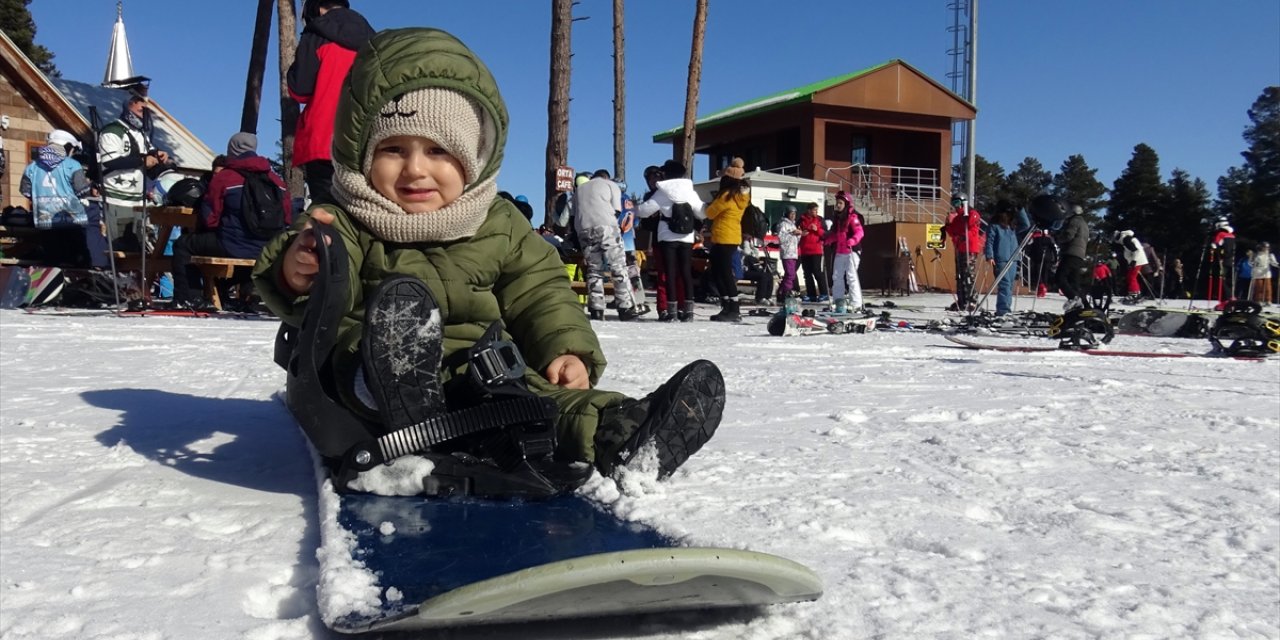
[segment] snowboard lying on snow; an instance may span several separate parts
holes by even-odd
[[[821,580],[808,568],[778,556],[743,550],[687,547],[643,524],[620,520],[584,496],[568,495],[545,501],[495,501],[334,493],[326,480],[321,495],[320,612],[326,626],[343,633],[437,628],[686,610],[747,607],[818,599],[822,592]]]
[[[771,336],[795,336],[832,333],[830,334],[864,333],[874,330],[877,324],[877,318],[848,314],[826,314],[822,313],[811,315],[788,313],[784,309],[774,314],[768,322],[767,329]]]
[[[1121,316],[1115,325],[1117,333],[1131,335],[1142,335],[1164,337],[1206,338],[1215,315],[1184,311],[1157,309],[1149,309],[1131,311]]]

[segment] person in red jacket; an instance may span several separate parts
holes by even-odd
[[[829,300],[827,279],[823,271],[825,225],[823,220],[818,214],[818,204],[810,202],[797,227],[801,233],[799,244],[799,254],[804,276],[807,295],[804,300],[810,302]]]
[[[350,8],[348,0],[306,0],[303,7],[304,28],[297,47],[294,61],[287,72],[287,83],[291,98],[305,106],[298,120],[295,136],[292,163],[302,168],[312,204],[334,204],[330,194],[333,172],[330,150],[340,90],[358,49],[373,36],[374,32],[364,17]]]
[[[956,265],[956,293],[957,299],[952,310],[966,311],[976,302],[974,298],[974,276],[976,260],[983,254],[985,246],[985,235],[982,229],[982,220],[979,211],[968,207],[965,196],[956,195],[951,202],[953,209],[949,214],[944,229],[945,234],[943,239],[944,249],[948,236],[955,247]]]
[[[254,233],[246,219],[243,205],[247,173],[265,174],[279,192],[280,203],[284,203],[284,227],[292,222],[292,212],[288,205],[290,198],[284,182],[271,168],[267,159],[257,154],[257,136],[247,132],[240,132],[229,138],[225,166],[213,175],[198,210],[198,227],[193,233],[184,233],[174,242],[171,261],[174,307],[196,309],[208,308],[207,301],[200,300],[192,284],[201,277],[198,270],[191,268],[192,255],[240,258],[256,258],[269,240]]]

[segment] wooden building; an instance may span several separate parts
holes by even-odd
[[[6,167],[0,179],[0,205],[30,207],[29,203],[19,192],[22,173],[34,157],[35,150],[45,144],[49,132],[56,128],[66,130],[84,141],[91,137],[91,113],[96,110],[103,125],[117,118],[129,91],[46,76],[21,52],[8,36],[0,32],[0,123],[8,121],[2,133]],[[148,106],[153,114],[152,142],[169,152],[179,171],[193,175],[210,169],[215,153],[155,101],[150,99]]]
[[[825,192],[826,205],[833,205],[835,190],[845,190],[869,223],[860,272],[864,289],[887,289],[894,260],[901,257],[899,238],[904,238],[920,284],[951,291],[955,265],[950,246],[939,255],[925,246],[927,224],[944,222],[950,207],[953,124],[974,119],[976,108],[905,61],[894,59],[880,65],[758,98],[697,118],[695,152],[710,157],[708,176],[690,176],[696,181],[711,178],[735,156],[744,158],[747,167],[766,167],[768,171],[838,185]],[[678,127],[653,135],[653,141],[673,144],[673,157],[683,157],[683,127]]]

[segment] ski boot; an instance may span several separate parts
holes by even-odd
[[[1233,356],[1261,356],[1280,353],[1280,322],[1261,316],[1261,305],[1251,301],[1235,300],[1227,303],[1221,315],[1209,331],[1209,338],[1214,347],[1215,352]]]

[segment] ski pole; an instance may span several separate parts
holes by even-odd
[[[1194,294],[1199,282],[1199,276],[1206,260],[1210,243],[1207,239],[1202,249],[1201,258],[1197,265],[1196,271],[1192,281],[1191,294],[1189,297],[1188,306],[1188,311],[1192,310],[1192,306],[1194,299]]]

